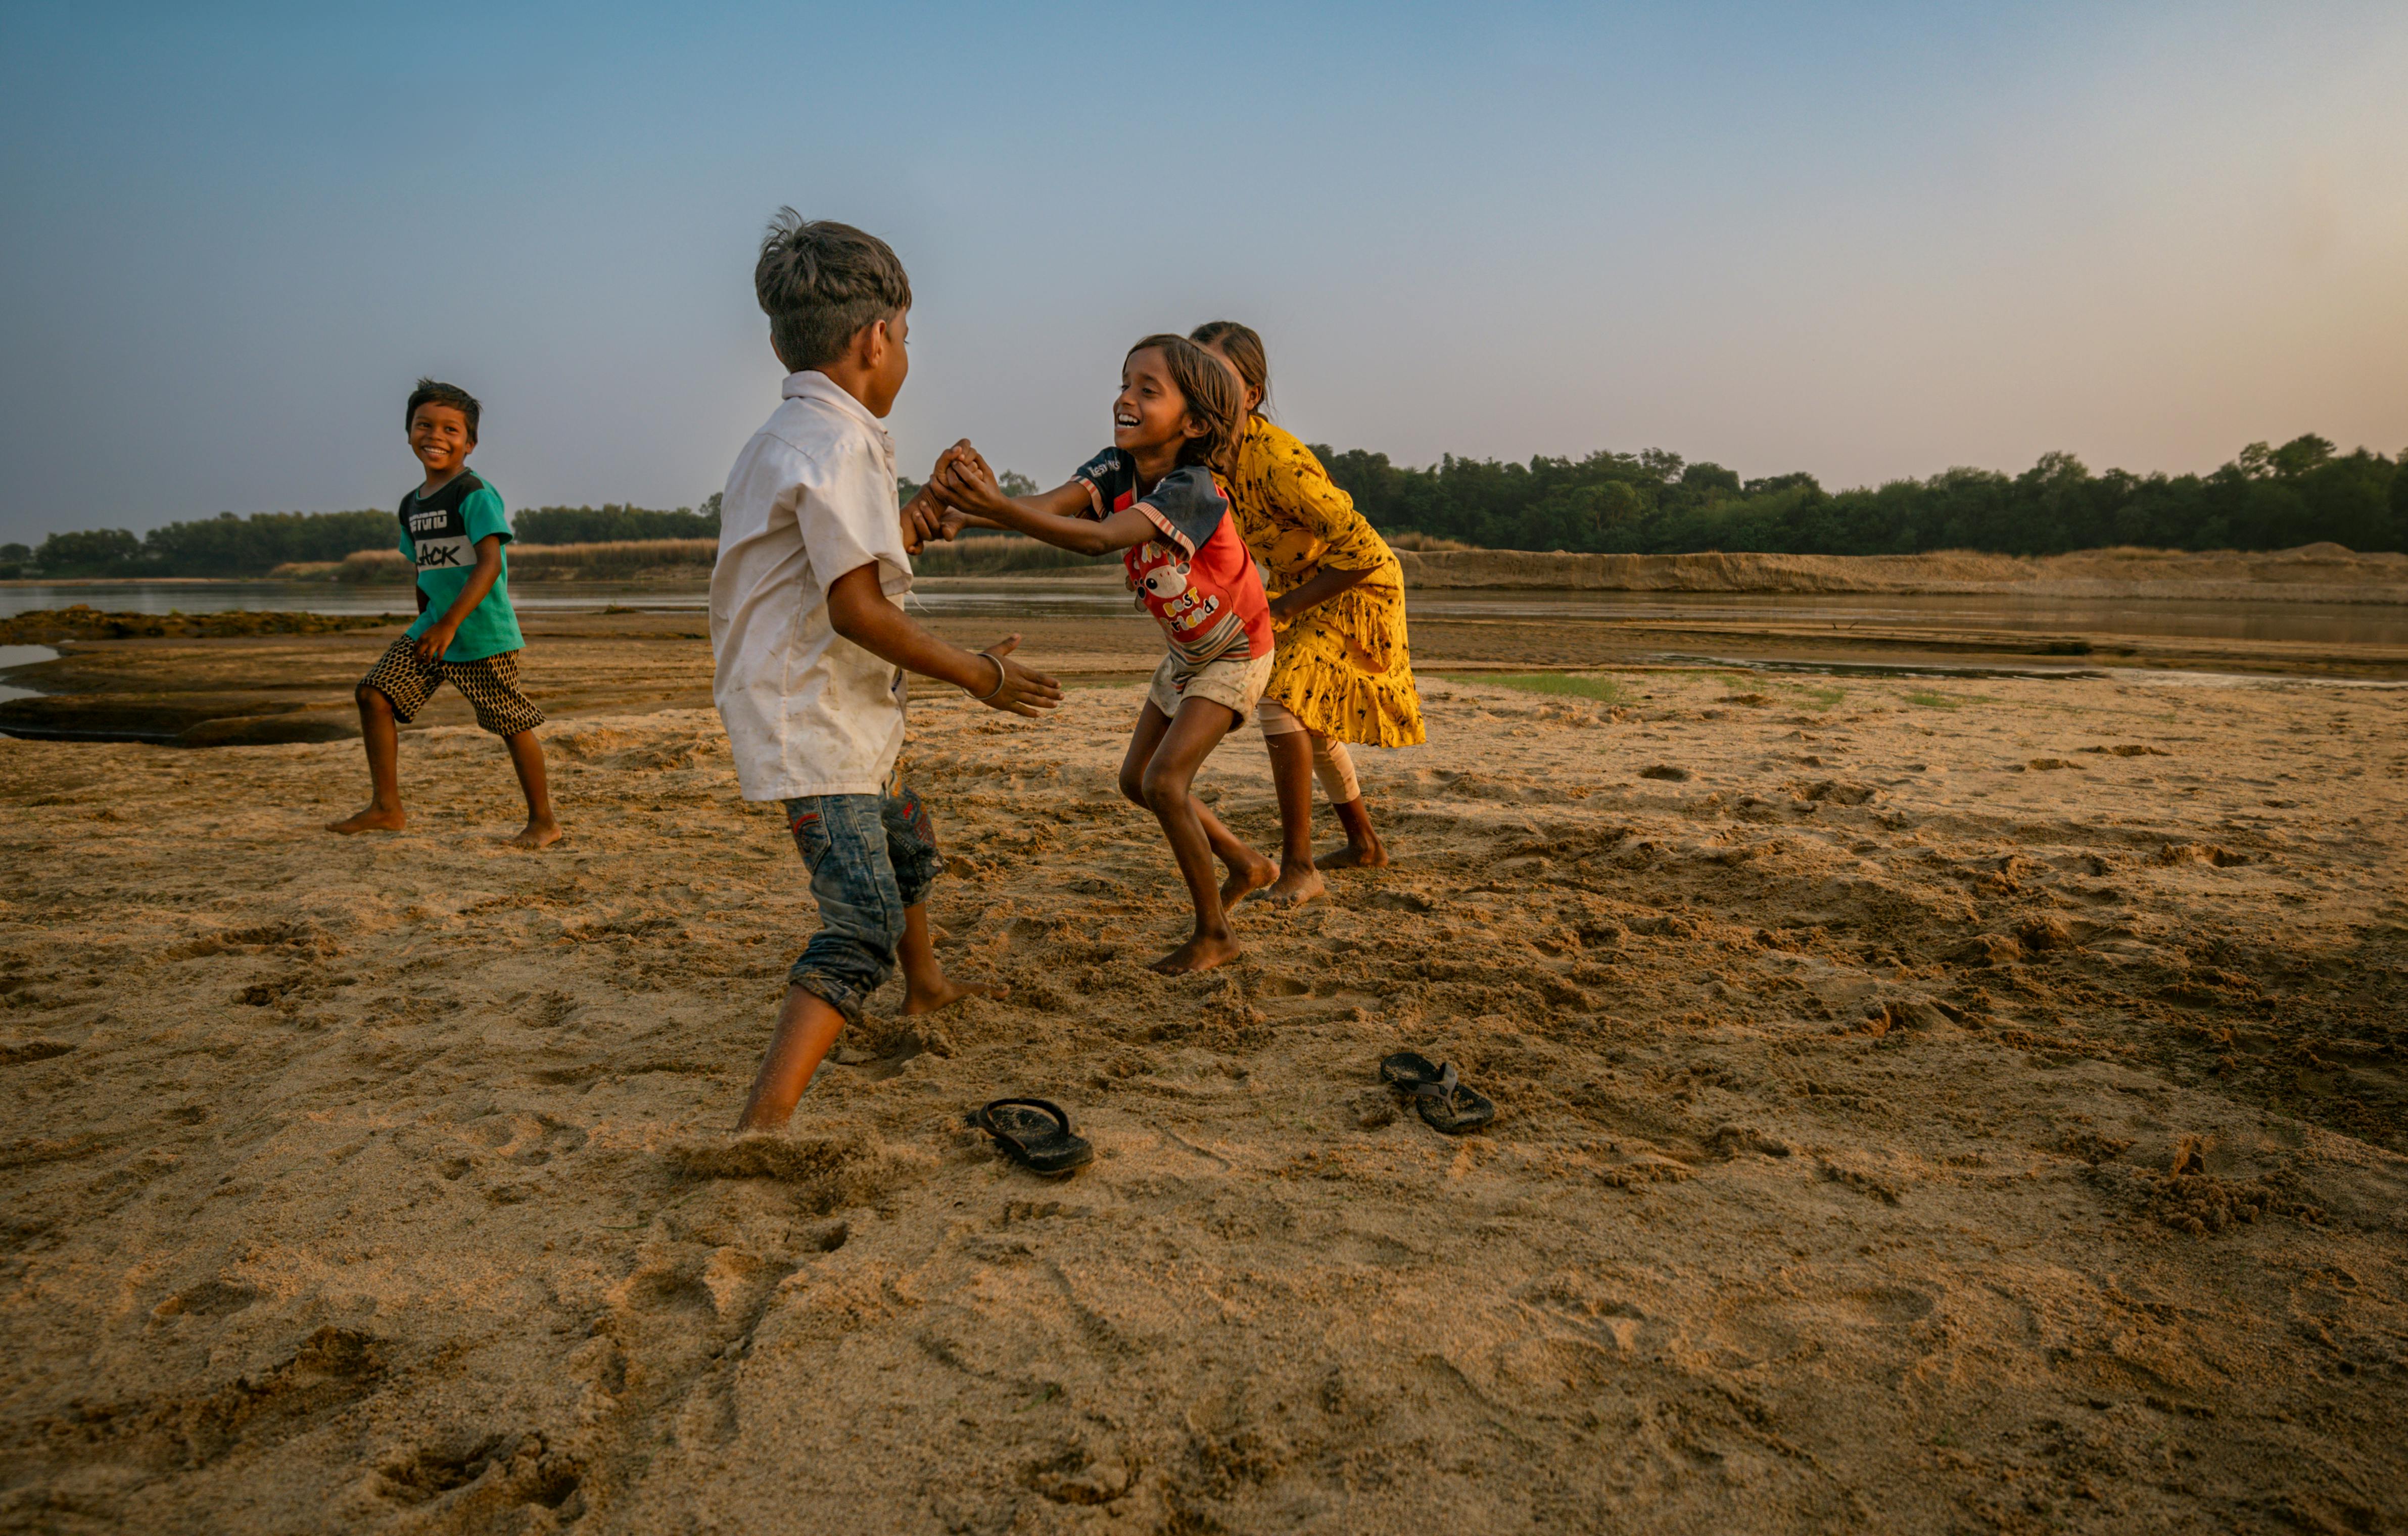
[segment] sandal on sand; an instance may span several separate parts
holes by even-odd
[[[971,1124],[992,1135],[1009,1157],[1041,1176],[1065,1177],[1093,1159],[1093,1147],[1088,1141],[1072,1133],[1068,1113],[1052,1102],[1031,1098],[1004,1098],[989,1103],[968,1116]]]
[[[1379,1075],[1391,1086],[1413,1095],[1421,1117],[1433,1128],[1451,1136],[1483,1128],[1494,1119],[1497,1106],[1484,1095],[1461,1083],[1454,1064],[1436,1065],[1417,1053],[1400,1052],[1382,1060]]]

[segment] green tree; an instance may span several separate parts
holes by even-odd
[[[49,535],[37,553],[37,562],[46,575],[84,576],[135,574],[142,551],[142,542],[130,531],[120,529],[98,529]]]

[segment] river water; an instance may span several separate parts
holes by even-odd
[[[2347,645],[2408,645],[2408,605],[2173,599],[2110,599],[1988,595],[1826,595],[1441,590],[1412,593],[1409,610],[1417,617],[1519,618],[1561,621],[1742,622],[1828,628],[1837,639],[1854,631],[1941,627],[2077,637],[2108,635]],[[242,581],[0,583],[0,617],[81,603],[105,610],[157,614],[239,610],[350,614],[412,613],[415,605],[408,589],[308,582]],[[1075,617],[1133,611],[1127,596],[1113,580],[945,578],[926,581],[913,594],[912,607],[935,615],[1024,614],[1033,617]],[[527,612],[620,610],[701,612],[708,603],[702,587],[523,582],[511,585],[513,605]]]

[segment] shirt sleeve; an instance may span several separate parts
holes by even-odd
[[[489,485],[471,493],[462,503],[462,515],[472,545],[492,535],[498,535],[505,543],[513,541],[514,536],[501,497]]]
[[[1354,507],[1347,493],[1336,485],[1314,455],[1299,444],[1288,451],[1273,451],[1266,473],[1268,499],[1283,522],[1290,523],[1328,546],[1319,563],[1323,567],[1350,570],[1373,569],[1383,564],[1387,553],[1384,543]]]
[[[1153,521],[1160,534],[1191,557],[1211,536],[1226,513],[1228,504],[1214,482],[1210,469],[1198,464],[1175,469],[1134,505]]]
[[[1121,496],[1134,489],[1134,477],[1121,451],[1115,447],[1103,450],[1073,472],[1072,481],[1087,485],[1090,497],[1089,518],[1100,520],[1113,510]]]
[[[894,482],[863,444],[836,455],[835,462],[816,470],[806,466],[796,514],[799,534],[814,577],[823,594],[846,574],[866,565],[879,565],[882,590],[891,596],[910,589],[912,572],[903,544]]]

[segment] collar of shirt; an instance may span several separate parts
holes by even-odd
[[[824,374],[815,369],[788,374],[781,387],[781,397],[819,401],[851,416],[870,429],[882,446],[890,468],[895,465],[894,439],[881,422],[857,399]]]

